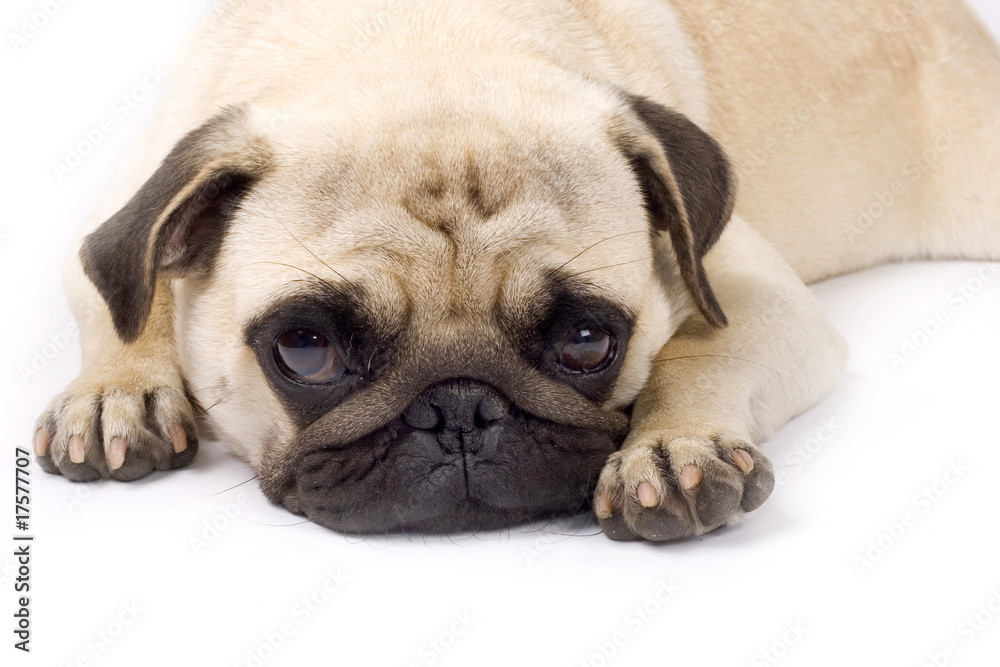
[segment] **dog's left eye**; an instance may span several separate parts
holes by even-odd
[[[282,334],[275,340],[275,355],[279,367],[289,379],[308,384],[328,384],[338,379],[343,375],[345,367],[340,355],[326,338],[315,332],[307,330],[292,330]]]
[[[606,369],[614,357],[615,345],[615,340],[610,334],[600,328],[589,326],[574,330],[564,339],[558,349],[560,364],[569,371],[575,373],[594,373]]]

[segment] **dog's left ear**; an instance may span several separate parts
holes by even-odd
[[[735,186],[729,162],[718,143],[685,116],[641,96],[624,95],[631,112],[612,127],[615,137],[630,163],[642,190],[652,226],[657,231],[669,235],[679,272],[699,311],[712,326],[719,328],[726,326],[727,320],[709,284],[702,262],[704,256],[718,239],[733,213]]]
[[[181,139],[156,171],[124,207],[84,239],[80,254],[85,272],[107,303],[116,331],[123,342],[132,343],[143,331],[152,306],[157,279],[161,276],[176,277],[207,269],[220,246],[231,216],[248,190],[270,167],[270,156],[267,144],[251,131],[249,114],[245,108],[229,107]]]

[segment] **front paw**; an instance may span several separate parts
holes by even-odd
[[[622,540],[646,539],[652,541],[675,540],[704,533],[724,525],[733,525],[747,512],[754,510],[767,499],[774,487],[772,464],[752,444],[742,439],[720,435],[712,437],[667,437],[653,433],[632,433],[620,451],[612,454],[602,471],[595,495],[594,509],[603,530],[611,539]]]
[[[185,396],[180,378],[176,376],[154,381],[135,373],[124,373],[119,369],[110,377],[100,374],[83,375],[52,401],[48,409],[37,421],[34,442],[36,461],[47,472],[61,474],[74,481],[92,481],[102,478],[130,481],[144,477],[154,470],[167,470],[186,466],[194,459],[198,446],[191,404]]]

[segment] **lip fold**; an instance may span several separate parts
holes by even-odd
[[[348,445],[339,443],[311,449],[289,467],[288,481],[275,501],[337,532],[365,534],[401,531],[440,533],[495,529],[586,510],[600,470],[609,455],[621,445],[621,439],[611,432],[545,421],[517,407],[502,427],[499,422],[488,427],[480,437],[496,441],[492,448],[473,447],[447,452],[430,432],[409,426],[401,417]]]

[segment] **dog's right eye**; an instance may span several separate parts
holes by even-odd
[[[342,358],[333,345],[325,337],[315,332],[301,329],[284,332],[275,341],[275,353],[277,364],[284,374],[294,381],[309,384],[328,384],[340,379],[344,375],[345,368]]]

